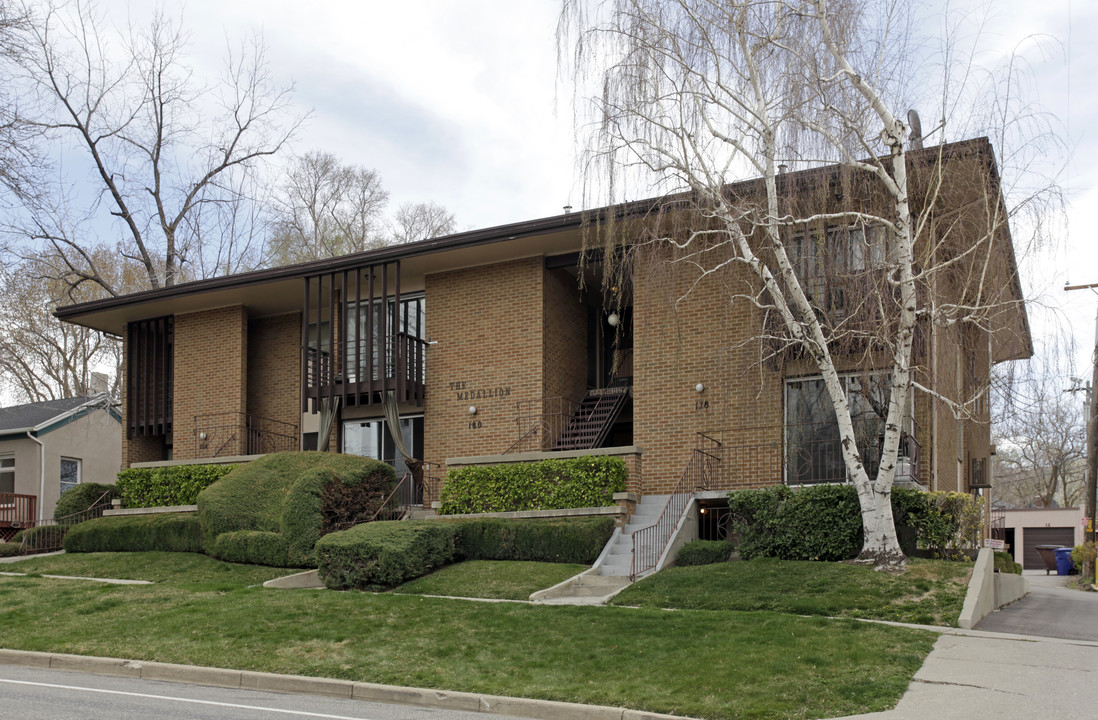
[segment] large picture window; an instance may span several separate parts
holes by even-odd
[[[343,453],[378,459],[393,465],[398,479],[408,470],[403,457],[399,455],[384,419],[373,419],[345,421],[343,425]],[[423,415],[400,418],[400,428],[405,447],[412,456],[422,459],[423,441]]]
[[[785,386],[785,474],[786,484],[799,484],[845,482],[849,479],[842,453],[838,426],[833,406],[822,377],[787,379]],[[860,374],[841,378],[850,409],[856,438],[866,472],[872,477],[876,474],[880,460],[890,388],[888,375],[880,374]]]

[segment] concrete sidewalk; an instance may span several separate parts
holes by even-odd
[[[1035,718],[1088,719],[1098,717],[1098,643],[967,631],[962,634],[948,633],[941,636],[894,710],[850,717],[867,720],[969,720],[979,718],[1030,720]]]

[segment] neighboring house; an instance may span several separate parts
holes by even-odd
[[[121,466],[121,418],[109,394],[103,393],[90,397],[79,397],[26,404],[0,409],[0,536],[8,537],[29,523],[51,518],[59,496],[65,489],[83,482],[114,483]]]
[[[1008,552],[1026,569],[1045,569],[1045,564],[1036,550],[1038,545],[1049,545],[1073,547],[1084,543],[1085,515],[1082,507],[1056,508],[1031,508],[993,508],[992,513],[992,536],[1006,542]]]
[[[615,454],[628,462],[630,491],[642,494],[671,493],[697,446],[721,461],[706,481],[715,496],[735,487],[844,481],[833,413],[821,399],[822,383],[803,358],[749,342],[768,322],[751,301],[729,299],[729,283],[750,281],[720,272],[700,281],[685,264],[669,267],[638,251],[630,276],[604,284],[599,254],[584,243],[611,218],[621,233],[643,226],[667,201],[655,200],[516,223],[303,264],[211,279],[59,308],[58,318],[124,337],[123,466],[236,459],[274,450],[323,447],[385,459],[402,467],[382,406],[387,392],[395,393],[400,434],[410,455],[448,467],[529,457],[529,451]],[[1009,233],[1003,220],[988,251],[994,273],[979,291],[1001,306],[990,324],[920,325],[915,358],[918,381],[936,393],[974,397],[967,415],[959,415],[929,393],[916,393],[906,425],[900,480],[931,489],[971,491],[987,486],[990,443],[986,386],[992,363],[1030,356],[1031,344]],[[983,138],[924,151],[920,163],[962,180],[932,201],[949,207],[934,230],[946,251],[987,227],[988,189],[994,212],[1001,207],[994,156]],[[879,270],[872,259],[888,252],[851,228],[814,229],[791,239],[798,269],[823,312],[840,313],[852,308],[859,286],[836,287],[815,272],[836,252],[865,275]],[[863,345],[842,358],[847,387],[856,407],[870,471],[874,473],[881,421],[872,413],[882,380]],[[782,175],[789,187],[841,196],[843,170],[831,167]],[[972,286],[922,288],[932,299],[958,301]],[[758,194],[758,182],[730,186],[729,193]],[[438,486],[428,481],[422,500],[437,499]]]

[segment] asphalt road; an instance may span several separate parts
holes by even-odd
[[[978,630],[1074,640],[1098,641],[1098,593],[1069,589],[1065,586],[1068,578],[1025,573],[1031,584],[1031,592],[1019,601],[989,615],[975,626]]]
[[[0,719],[21,720],[214,720],[484,720],[484,714],[352,700],[219,688],[53,670],[35,669],[12,665],[0,665]],[[512,717],[492,715],[501,720],[520,720]]]

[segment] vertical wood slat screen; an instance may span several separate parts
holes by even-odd
[[[174,342],[174,320],[172,316],[166,316],[127,324],[126,415],[128,437],[147,436],[163,436],[172,433]]]
[[[398,401],[421,403],[423,398],[422,367],[424,357],[421,338],[409,338],[401,323],[401,269],[399,260],[352,269],[334,271],[305,278],[302,329],[302,412],[316,412],[322,398],[340,399],[343,407],[380,403],[386,391],[395,390]]]

